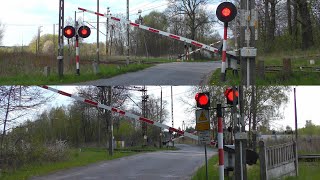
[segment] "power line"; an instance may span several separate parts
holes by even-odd
[[[155,0],[151,2],[137,7],[132,9],[130,12],[131,12],[141,9],[141,7],[145,7],[157,1],[158,1],[160,0]]]

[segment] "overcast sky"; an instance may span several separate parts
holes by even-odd
[[[18,45],[28,45],[32,39],[32,38],[36,36],[38,31],[38,27],[42,25],[41,34],[53,34],[53,24],[58,24],[59,10],[58,12],[59,0],[6,0],[0,7],[0,21],[5,24],[5,33],[3,41],[3,45],[7,46]],[[134,21],[137,17],[137,13],[140,8],[143,16],[149,13],[153,10],[162,11],[166,8],[168,4],[167,0],[130,0],[129,12],[130,14],[130,20]],[[79,10],[76,8],[80,7],[95,11],[97,10],[97,0],[65,0],[65,21],[70,16],[74,20],[74,12]],[[126,0],[100,0],[100,13],[106,13],[108,6],[112,14],[123,13],[125,16],[126,12]],[[83,18],[89,22],[96,22],[96,16],[88,13],[78,13],[77,16]],[[206,8],[214,13],[218,3],[223,0],[210,0]],[[92,29],[92,34],[84,41],[89,42],[96,42],[96,31]],[[100,40],[103,42],[105,38],[104,35],[100,34]],[[58,25],[55,27],[55,33],[58,34]],[[100,21],[106,21],[106,19],[101,16]],[[101,28],[104,32],[105,26],[102,24]]]
[[[320,94],[316,92],[320,92],[320,86],[296,86],[297,98],[297,105],[298,127],[304,127],[306,120],[311,120],[315,124],[320,125],[320,114],[319,107],[316,103],[320,102]],[[185,122],[187,126],[195,126],[195,124],[190,121],[194,120],[195,116],[194,112],[188,113],[186,112],[186,108],[190,108],[190,106],[186,104],[182,103],[181,98],[186,97],[190,97],[190,103],[195,105],[195,101],[191,89],[194,87],[186,86],[173,86],[173,107],[174,127],[177,128],[182,126],[182,121],[186,121]],[[280,120],[276,121],[271,124],[271,128],[275,129],[284,128],[288,125],[294,128],[294,113],[293,86],[291,86],[292,90],[289,96],[289,102],[284,106],[279,108],[282,113],[283,111],[284,118]],[[168,103],[167,109],[168,107],[169,114],[168,118],[165,124],[171,126],[171,90],[170,86],[162,86],[163,94],[163,100],[166,100]],[[68,106],[68,104],[73,100],[62,95],[58,95],[53,102],[48,102],[48,107],[55,106],[64,105]],[[161,87],[159,86],[147,86],[148,94],[152,94],[156,97],[160,97]],[[53,87],[71,93],[75,92],[75,86],[51,86]],[[132,99],[136,102],[141,101],[141,92],[136,92],[132,91]],[[135,106],[128,98],[128,107]],[[47,92],[50,94],[52,92]]]

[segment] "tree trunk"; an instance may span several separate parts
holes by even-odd
[[[293,24],[292,28],[294,37],[295,45],[297,44],[298,34],[297,20],[298,12],[297,0],[294,0],[293,7],[294,7],[293,12]]]
[[[288,18],[287,16],[288,26],[288,30],[290,37],[292,34],[292,25],[291,10],[291,0],[287,0],[287,14]]]
[[[265,35],[264,33],[265,41],[265,52],[269,52],[270,50],[270,42],[268,37],[269,31],[270,27],[269,29],[270,24],[269,9],[269,0],[265,0]]]
[[[302,45],[302,49],[305,50],[314,45],[312,27],[310,15],[310,11],[308,7],[308,3],[304,0],[297,0],[298,4],[298,7],[301,20],[301,25]]]
[[[268,39],[270,40],[270,44],[274,44],[273,43],[275,36],[275,16],[276,12],[275,14],[276,9],[275,7],[276,5],[275,0],[269,0],[271,6],[270,17],[270,22],[268,34]]]

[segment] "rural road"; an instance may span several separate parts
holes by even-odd
[[[190,179],[192,175],[198,167],[205,164],[204,148],[199,146],[179,144],[175,146],[181,149],[177,151],[166,151],[145,153],[108,161],[93,164],[83,167],[74,168],[53,173],[46,176],[30,178],[33,180],[88,180],[125,180],[129,179],[146,180],[157,180],[168,179],[181,180]],[[211,149],[208,149],[208,158],[217,153]]]
[[[214,62],[178,62],[159,64],[149,68],[140,71],[128,73],[117,76],[110,78],[78,83],[78,85],[85,85],[104,86],[111,85],[109,86],[122,85],[207,85],[212,72],[221,66],[221,62]]]

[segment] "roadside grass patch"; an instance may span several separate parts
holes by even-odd
[[[17,73],[17,75],[13,76],[0,76],[0,84],[11,85],[15,84],[24,85],[28,85],[32,84],[32,85],[55,84],[53,85],[61,84],[80,83],[86,81],[94,80],[104,78],[109,78],[117,75],[141,70],[152,66],[153,65],[141,64],[131,64],[127,66],[122,66],[110,65],[106,66],[100,65],[99,69],[100,73],[96,75],[87,67],[80,70],[80,75],[76,75],[75,72],[66,72],[62,78],[59,77],[57,73],[52,73],[48,78],[41,73],[36,73],[28,75],[28,74]],[[89,70],[84,70],[87,68]]]
[[[282,178],[282,179],[287,180],[319,180],[320,178],[320,161],[315,161],[317,162],[299,162],[299,168],[298,172],[299,176],[297,177],[294,176]],[[209,179],[219,180],[218,163],[218,155],[215,155],[208,160],[208,175]],[[260,163],[258,159],[257,164],[251,166],[247,165],[247,176],[248,180],[256,180],[260,179]],[[192,180],[201,180],[206,179],[205,169],[205,165],[201,167],[197,170],[197,171],[192,178]],[[229,177],[225,177],[226,180],[232,180],[232,174],[231,172]]]
[[[14,171],[2,171],[0,174],[0,179],[7,180],[22,180],[27,179],[33,176],[38,176],[64,169],[75,167],[82,166],[93,163],[106,160],[110,160],[132,155],[137,154],[136,152],[114,152],[114,155],[112,157],[108,155],[107,149],[101,150],[95,150],[88,148],[83,148],[80,153],[79,149],[74,149],[70,150],[70,154],[68,160],[60,162],[41,162],[29,164],[22,167]]]

